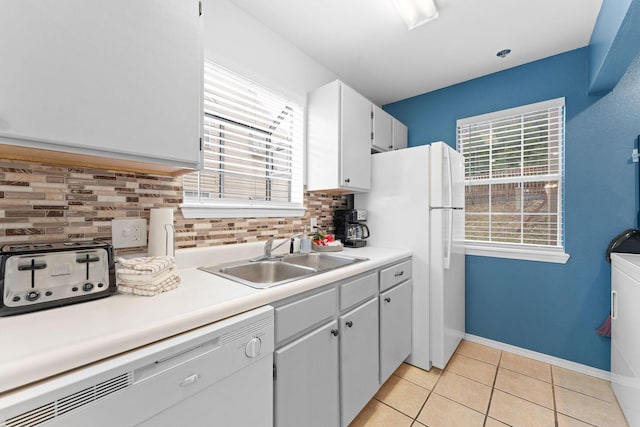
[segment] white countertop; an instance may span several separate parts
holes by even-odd
[[[0,393],[74,369],[133,349],[305,291],[374,269],[410,256],[411,251],[369,247],[344,250],[343,254],[368,258],[370,260],[268,289],[256,289],[201,271],[195,267],[245,259],[261,254],[262,243],[252,244],[181,250],[176,255],[181,281],[180,287],[167,293],[151,297],[118,294],[102,299],[32,313],[0,318],[0,338],[3,348],[0,352]]]

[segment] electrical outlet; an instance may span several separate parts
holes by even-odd
[[[139,247],[147,245],[147,224],[145,219],[115,219],[111,221],[112,227],[112,244],[115,249],[120,248]]]
[[[318,223],[317,221],[317,217],[311,217],[310,219],[310,223],[311,231],[314,232],[315,232]]]

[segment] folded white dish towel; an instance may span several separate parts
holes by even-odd
[[[127,259],[119,257],[115,260],[123,267],[118,271],[126,274],[136,274],[140,275],[157,273],[165,269],[175,265],[175,258],[172,256],[155,256],[153,257],[142,257]]]
[[[176,288],[180,283],[180,277],[178,275],[174,257],[168,256],[158,256],[156,257],[143,257],[127,259],[123,258],[116,258],[119,265],[116,274],[118,290],[123,293],[138,295],[151,296],[159,294]]]
[[[172,275],[164,281],[157,283],[133,285],[130,285],[122,283],[118,283],[118,291],[123,293],[137,295],[148,296],[152,296],[169,291],[178,287],[180,283],[180,277],[176,275]]]
[[[118,282],[119,283],[130,285],[145,284],[149,284],[162,282],[172,276],[177,276],[177,268],[173,266],[169,268],[161,271],[157,273],[146,275],[138,275],[121,273],[119,269],[117,276]]]

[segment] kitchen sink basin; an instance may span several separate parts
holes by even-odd
[[[239,264],[226,265],[206,267],[200,269],[256,288],[266,288],[289,282],[293,280],[314,274],[318,271],[312,268],[285,263],[278,260],[261,260],[263,261],[250,262],[244,261]]]
[[[323,253],[309,253],[307,254],[294,254],[283,257],[282,261],[286,263],[308,267],[316,269],[316,270],[325,271],[353,264],[364,259]]]
[[[243,261],[205,267],[201,267],[198,269],[256,288],[267,288],[287,283],[299,279],[367,260],[367,258],[360,258],[329,254],[317,253],[294,254],[271,260]]]

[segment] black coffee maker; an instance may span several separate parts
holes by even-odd
[[[345,247],[362,247],[366,246],[366,240],[370,235],[369,228],[364,222],[367,218],[367,211],[360,209],[346,209],[342,210],[336,210],[334,214],[334,218],[335,238],[341,240]]]

